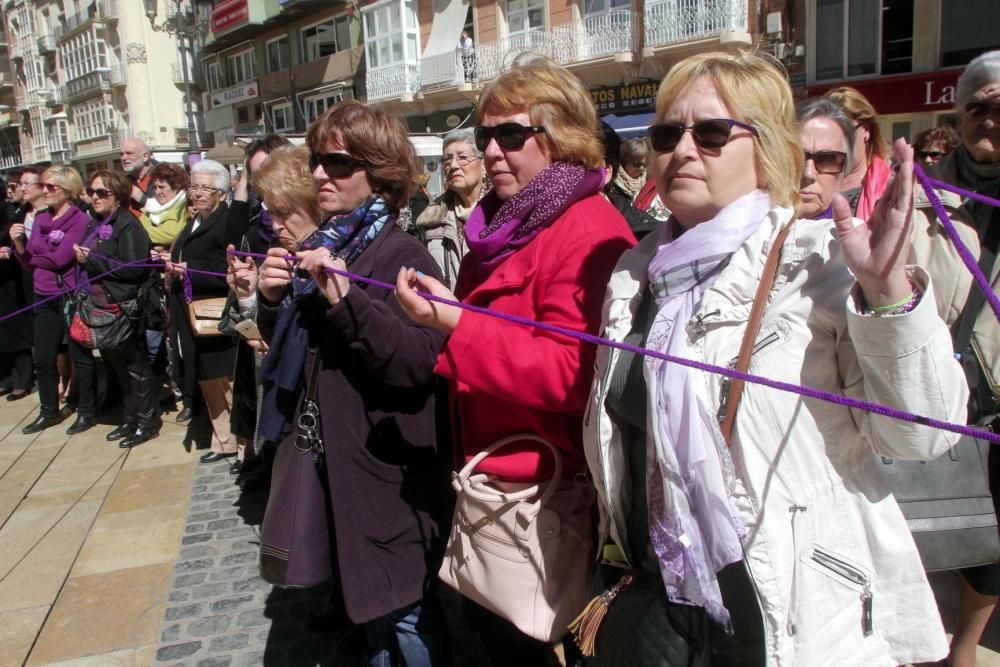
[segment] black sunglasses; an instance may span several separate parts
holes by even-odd
[[[94,188],[88,187],[85,191],[88,196],[93,197],[95,196],[101,199],[107,198],[112,195],[112,192],[106,189],[100,188]]]
[[[916,153],[917,158],[923,160],[930,159],[934,160],[938,160],[942,158],[948,154],[940,151],[921,151],[917,150]]]
[[[369,163],[366,161],[355,158],[345,153],[319,153],[311,151],[309,157],[309,165],[311,171],[315,171],[318,166],[322,166],[328,178],[343,178],[351,175],[356,169],[366,167]]]
[[[693,138],[698,147],[705,149],[719,149],[725,146],[730,140],[733,126],[740,127],[757,136],[758,132],[754,126],[731,119],[710,119],[697,122],[690,126],[686,126],[678,123],[663,123],[654,125],[649,128],[649,135],[653,149],[659,152],[670,152],[675,149],[686,131],[691,130]]]
[[[524,146],[529,134],[542,133],[546,132],[545,126],[525,126],[518,123],[509,122],[493,126],[477,126],[474,131],[476,147],[481,151],[485,151],[494,138],[499,147],[506,150],[519,150]]]
[[[966,113],[975,118],[984,118],[992,113],[1000,115],[1000,105],[982,101],[971,102],[966,105],[965,108]]]
[[[846,163],[847,156],[845,152],[837,151],[824,151],[814,152],[804,151],[806,161],[812,160],[815,169],[817,173],[826,174],[841,174]]]

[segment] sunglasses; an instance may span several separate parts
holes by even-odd
[[[88,187],[85,191],[88,196],[93,197],[97,197],[101,199],[105,199],[112,195],[112,192],[106,189],[100,188],[94,188]]]
[[[474,131],[476,147],[481,151],[485,151],[494,138],[500,148],[506,150],[518,150],[523,147],[529,135],[537,133],[546,133],[545,126],[525,126],[518,123],[509,122],[493,126],[477,126]]]
[[[939,151],[916,151],[917,158],[923,160],[930,159],[935,161],[940,159],[947,155],[947,153]]]
[[[310,152],[309,159],[310,170],[315,171],[318,166],[322,166],[325,173],[328,178],[343,178],[351,175],[356,169],[366,167],[369,163],[366,161],[355,158],[345,153],[324,153]]]
[[[814,152],[804,151],[805,159],[807,162],[811,160],[817,173],[824,174],[841,174],[846,163],[847,156],[845,152],[837,151],[824,151]]]
[[[709,119],[697,122],[690,126],[686,126],[678,123],[663,123],[654,125],[649,128],[649,135],[653,149],[659,152],[670,152],[675,149],[686,131],[690,130],[697,147],[704,149],[719,149],[725,146],[730,140],[733,126],[750,131],[754,136],[758,136],[758,131],[754,126],[731,119]]]
[[[978,102],[970,102],[965,107],[965,112],[974,118],[980,119],[985,118],[991,114],[1000,115],[1000,105],[994,104],[987,102],[980,101]]]
[[[44,191],[49,194],[54,193],[59,190],[66,190],[65,188],[59,185],[51,183],[44,183],[40,185]]]

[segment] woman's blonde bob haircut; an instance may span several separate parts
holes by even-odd
[[[72,167],[59,165],[55,165],[49,167],[42,172],[40,179],[40,183],[51,182],[62,187],[69,195],[71,199],[78,199],[83,190],[83,185],[81,177],[78,171]]]
[[[656,100],[656,120],[661,123],[672,104],[686,93],[687,88],[698,78],[707,77],[712,81],[720,98],[734,119],[752,125],[758,130],[754,151],[759,187],[769,192],[773,205],[799,207],[799,187],[804,165],[804,156],[795,122],[794,105],[790,87],[778,64],[758,55],[747,53],[710,52],[689,57],[673,66],[659,87]]]
[[[563,161],[580,164],[589,169],[595,169],[603,163],[603,148],[597,136],[597,117],[593,99],[582,83],[576,76],[547,57],[531,52],[519,55],[514,61],[511,68],[485,86],[476,107],[475,118],[477,124],[481,124],[487,111],[496,114],[512,114],[528,112],[531,124],[546,127],[546,132],[533,135],[548,151],[553,161]]]
[[[869,166],[875,156],[887,161],[889,154],[889,148],[882,135],[876,110],[864,95],[852,87],[844,86],[827,91],[824,96],[842,106],[858,125],[864,125],[869,131],[870,137],[866,147],[867,162]]]
[[[318,225],[322,218],[315,181],[309,168],[309,149],[305,146],[287,146],[274,149],[252,176],[252,184],[264,201],[274,208],[281,207],[293,209],[301,209],[308,219],[313,221]]]

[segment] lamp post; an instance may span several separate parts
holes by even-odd
[[[156,21],[158,0],[144,0],[145,12],[153,30],[177,36],[181,57],[181,69],[186,105],[187,128],[189,149],[189,165],[193,163],[192,156],[200,155],[195,118],[192,103],[190,78],[188,68],[187,45],[193,46],[196,39],[203,37],[207,33],[214,0],[190,0],[195,11],[182,11],[183,0],[166,0],[174,4],[176,11],[158,25]]]

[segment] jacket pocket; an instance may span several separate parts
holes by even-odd
[[[813,544],[803,552],[802,558],[811,569],[824,575],[830,579],[855,592],[857,596],[857,610],[863,637],[870,637],[873,633],[873,577],[867,570],[847,558],[819,545]],[[836,595],[837,599],[842,600],[841,595]]]

